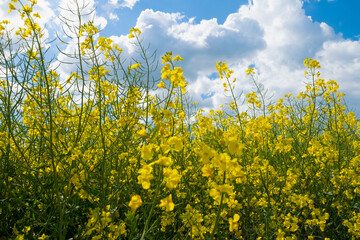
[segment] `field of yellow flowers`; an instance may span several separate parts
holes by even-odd
[[[253,79],[258,91],[246,94],[244,103],[235,94],[236,80],[225,62],[217,62],[216,67],[225,90],[233,100],[229,106],[231,114],[224,110],[211,110],[207,115],[201,110],[195,111],[186,92],[187,83],[180,65],[183,59],[168,52],[162,57],[161,80],[152,77],[156,71],[156,57],[144,47],[140,29],[132,28],[129,36],[138,48],[141,59],[126,66],[120,48],[108,38],[99,37],[99,30],[90,22],[66,25],[74,34],[72,40],[78,47],[72,57],[77,68],[70,76],[61,77],[48,59],[42,30],[37,23],[40,15],[32,11],[37,0],[10,1],[9,11],[18,11],[24,24],[13,36],[7,20],[0,21],[0,67],[3,71],[0,84],[0,237],[7,239],[356,239],[360,238],[360,125],[353,112],[348,112],[343,103],[343,93],[337,91],[339,87],[335,81],[320,78],[320,63],[309,58],[304,61],[307,87],[296,96],[289,94],[273,103],[268,103],[265,95],[256,79],[254,69],[250,68],[245,73]],[[249,111],[241,111],[241,104],[245,104]]]

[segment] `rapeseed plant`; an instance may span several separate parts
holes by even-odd
[[[47,57],[43,37],[43,31],[37,23],[40,15],[33,12],[36,0],[24,2],[13,0],[8,3],[9,11],[18,10],[25,27],[20,27],[15,34],[20,43],[12,47],[8,20],[0,21],[0,65],[7,73],[0,80],[0,236],[14,239],[196,239],[360,239],[360,215],[358,203],[360,198],[360,124],[354,113],[347,110],[344,103],[344,95],[335,81],[320,78],[320,62],[309,58],[304,60],[306,84],[305,90],[297,95],[290,93],[274,102],[269,102],[253,68],[248,68],[244,74],[253,80],[256,91],[237,96],[234,90],[239,80],[232,78],[233,71],[223,62],[217,62],[216,66],[225,91],[232,100],[229,106],[231,114],[222,110],[192,111],[187,102],[187,82],[180,64],[183,58],[168,51],[162,57],[161,79],[151,78],[156,71],[156,56],[144,48],[140,29],[132,28],[128,37],[138,48],[142,60],[129,65],[122,57],[122,49],[110,39],[99,36],[100,32],[93,22],[65,23],[76,32],[72,37],[79,47],[73,58],[78,69],[67,76],[60,76]],[[240,104],[247,104],[248,111],[240,112]],[[80,20],[84,9],[78,8]],[[193,119],[186,126],[185,119]],[[159,88],[164,94],[155,94]]]

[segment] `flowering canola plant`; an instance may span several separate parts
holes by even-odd
[[[36,0],[24,2],[13,0],[8,2],[9,12],[17,10],[25,24],[13,36],[6,20],[0,21],[0,69],[5,69],[0,81],[0,237],[14,239],[267,239],[360,239],[360,124],[354,113],[347,110],[337,82],[320,78],[320,63],[312,58],[304,60],[306,84],[304,91],[296,95],[288,94],[273,103],[268,102],[256,77],[255,69],[249,68],[243,75],[253,80],[257,91],[247,93],[244,99],[236,95],[234,89],[238,80],[232,78],[233,71],[222,61],[215,65],[226,92],[232,100],[229,106],[231,113],[225,110],[195,111],[188,100],[186,79],[180,64],[183,58],[168,51],[162,58],[163,68],[157,72],[155,54],[149,54],[142,44],[141,31],[137,28],[130,29],[129,39],[139,48],[140,61],[128,64],[122,57],[122,49],[110,39],[101,37],[93,22],[67,24],[76,34],[71,38],[79,48],[73,57],[77,69],[67,76],[60,76],[47,57],[43,32],[37,21],[41,17],[33,11]],[[241,101],[248,107],[248,111],[240,111]],[[161,79],[155,79],[152,74],[161,72]],[[12,37],[17,38],[17,45],[13,44]],[[80,16],[84,10],[78,4]]]

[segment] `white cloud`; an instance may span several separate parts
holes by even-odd
[[[116,14],[112,13],[109,14],[109,19],[114,20],[119,20],[119,18]]]
[[[100,30],[106,27],[108,21],[103,17],[98,16],[95,8],[95,4],[94,0],[61,0],[57,9],[59,18],[56,19],[55,23],[58,28],[58,34],[62,40],[64,40],[68,44],[58,46],[64,54],[73,55],[77,54],[77,40],[78,28],[80,24],[79,19],[77,14],[78,8],[81,15],[81,24],[84,24],[92,20],[94,25]],[[66,78],[72,71],[76,71],[78,63],[72,58],[61,53],[58,54],[57,61],[53,62],[52,66],[56,68],[62,78]],[[65,64],[67,63],[73,63],[71,64]]]
[[[94,25],[100,29],[105,28],[107,24],[107,20],[103,17],[98,16],[94,10],[95,8],[95,4],[94,0],[62,0],[56,4],[60,5],[57,10],[60,18],[65,19],[72,25],[77,26],[79,22],[79,19],[77,13],[78,8],[82,17],[82,24],[86,23],[89,21],[93,21]],[[59,19],[56,19],[56,23],[63,27],[67,28],[65,24]],[[68,32],[66,33],[72,35],[72,33]]]
[[[133,8],[136,3],[137,2],[140,0],[124,0],[124,1],[121,5],[121,6],[130,8],[131,9]]]
[[[35,18],[35,20],[39,25],[42,28],[44,35],[43,39],[47,39],[49,37],[49,33],[48,28],[55,16],[55,14],[50,5],[48,1],[44,0],[38,0],[38,4],[33,7],[33,13],[38,13],[41,17],[41,19]],[[13,29],[16,31],[11,31],[12,36],[10,36],[14,39],[16,39],[15,34],[19,27],[24,27],[24,23],[19,14],[17,10],[14,10],[9,13],[8,12],[9,8],[8,5],[9,1],[0,1],[0,21],[5,20],[5,19],[10,21],[11,23],[9,25],[9,29]],[[21,8],[21,6],[19,2],[15,4],[14,4],[17,9]]]
[[[178,53],[185,58],[184,64],[185,72],[187,72],[189,77],[194,77],[213,70],[217,60],[227,60],[244,57],[248,57],[254,54],[254,52],[265,47],[265,43],[262,38],[263,31],[255,21],[248,19],[239,19],[236,23],[236,27],[224,24],[225,25],[218,24],[216,19],[202,20],[199,24],[195,24],[192,20],[183,20],[186,18],[179,13],[173,14],[158,12],[151,10],[144,10],[139,17],[136,26],[142,30],[144,39],[151,43],[154,49],[158,49],[161,54],[171,50],[176,54]]]
[[[126,7],[132,9],[138,1],[141,1],[139,0],[122,0],[122,1],[119,6],[122,7]],[[119,0],[110,0],[110,4],[114,5],[116,8],[118,5]]]
[[[202,102],[201,96],[214,92],[213,96],[205,101],[202,105],[208,107],[219,106],[221,101],[219,100],[224,98],[223,93],[223,88],[219,80],[205,80],[205,76],[212,74],[216,71],[214,67],[217,61],[243,62],[243,59],[250,59],[260,50],[266,47],[263,37],[264,32],[260,27],[257,22],[248,18],[231,18],[226,24],[218,24],[216,19],[202,20],[197,24],[194,23],[193,19],[185,20],[185,17],[179,13],[165,13],[148,9],[142,12],[138,18],[136,26],[142,30],[142,35],[147,42],[150,42],[153,49],[157,49],[159,54],[163,54],[167,51],[173,51],[174,54],[179,54],[186,60],[181,63],[184,70],[185,75],[190,83],[188,89],[195,101]]]
[[[340,83],[341,89],[348,93],[350,97],[360,96],[360,83],[359,79],[360,67],[360,41],[343,40],[342,34],[336,34],[332,28],[325,23],[314,22],[305,15],[301,2],[296,0],[288,1],[284,0],[278,1],[254,0],[254,4],[250,7],[245,5],[239,9],[237,16],[248,17],[258,22],[260,26],[265,30],[264,39],[266,42],[266,48],[260,51],[253,62],[261,73],[260,78],[270,89],[275,91],[276,96],[292,91],[300,91],[303,86],[304,79],[302,76],[303,69],[302,60],[308,57],[318,59],[322,67],[323,76],[328,79],[335,79]]]
[[[316,53],[316,58],[319,60],[323,67],[322,69],[324,77],[337,80],[341,88],[348,93],[351,98],[356,98],[360,101],[359,97],[360,95],[360,41],[343,40],[337,42],[333,41],[329,41],[324,43],[322,49]]]
[[[195,24],[193,18],[188,19],[180,13],[165,13],[149,9],[142,11],[138,18],[136,26],[141,29],[145,42],[150,42],[153,49],[157,49],[160,55],[171,50],[175,54],[179,54],[186,59],[181,65],[189,83],[188,90],[196,102],[202,103],[202,96],[212,95],[204,100],[201,106],[207,108],[217,107],[224,102],[223,88],[219,79],[211,79],[207,77],[217,71],[214,67],[216,61],[226,61],[235,72],[234,76],[238,78],[237,94],[242,90],[249,91],[252,87],[250,79],[246,78],[244,72],[249,65],[254,64],[260,80],[274,95],[274,100],[290,92],[298,92],[303,90],[305,82],[303,60],[309,57],[318,59],[322,66],[323,76],[337,80],[350,97],[357,98],[360,102],[360,83],[359,79],[360,71],[360,41],[343,40],[341,34],[335,33],[332,27],[325,23],[314,22],[305,12],[302,6],[303,2],[299,0],[279,0],[275,1],[261,0],[254,0],[239,8],[237,12],[230,14],[222,25],[215,19],[202,20]],[[116,38],[130,53],[134,50],[133,46],[129,46],[124,35]]]

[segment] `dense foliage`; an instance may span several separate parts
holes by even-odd
[[[335,81],[320,79],[320,65],[316,60],[305,59],[307,88],[296,96],[289,94],[273,103],[268,102],[252,68],[247,69],[246,75],[254,80],[256,91],[246,94],[244,104],[234,90],[237,83],[226,63],[218,62],[216,66],[225,91],[233,99],[229,107],[231,115],[224,110],[197,111],[194,115],[186,93],[187,82],[179,65],[183,59],[168,52],[162,57],[161,79],[156,79],[156,54],[149,54],[142,42],[140,29],[132,28],[129,36],[137,47],[140,58],[130,64],[122,59],[122,50],[108,38],[99,37],[99,32],[92,22],[71,24],[62,18],[68,28],[70,41],[77,46],[73,54],[68,54],[77,70],[67,76],[60,76],[53,64],[54,60],[48,60],[43,31],[37,23],[40,15],[32,11],[37,0],[29,0],[27,4],[13,0],[9,4],[9,11],[18,10],[25,27],[17,30],[15,39],[5,20],[0,23],[0,68],[3,72],[0,83],[0,237],[12,239],[263,239],[360,239],[360,155],[359,122],[353,112],[348,112],[343,103],[343,93],[337,91],[339,87]],[[248,111],[241,111],[242,103],[247,107]]]

